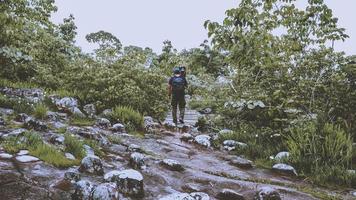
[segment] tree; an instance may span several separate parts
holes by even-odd
[[[122,44],[121,43],[119,39],[110,33],[108,32],[103,31],[100,31],[86,35],[86,38],[89,43],[95,43],[99,45],[99,48],[94,50],[95,52],[96,57],[100,62],[107,63],[112,63],[116,61],[119,57],[121,53]]]

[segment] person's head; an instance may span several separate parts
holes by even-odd
[[[179,68],[176,67],[176,69],[175,67],[173,71],[174,75],[180,75],[181,72]]]

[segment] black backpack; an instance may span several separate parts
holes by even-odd
[[[172,82],[172,88],[173,92],[183,92],[185,88],[185,79],[182,77],[173,77]]]

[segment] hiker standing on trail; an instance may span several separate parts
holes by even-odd
[[[174,76],[170,78],[169,83],[169,95],[171,98],[172,111],[173,121],[176,125],[177,123],[177,105],[179,108],[179,121],[180,123],[184,123],[184,114],[186,102],[185,99],[185,89],[188,85],[188,84],[185,77],[185,66],[184,69],[181,66],[180,68],[176,67],[178,68],[174,68],[173,73],[174,71]]]

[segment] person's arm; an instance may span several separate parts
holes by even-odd
[[[172,79],[170,79],[168,85],[168,94],[170,98],[172,94]]]

